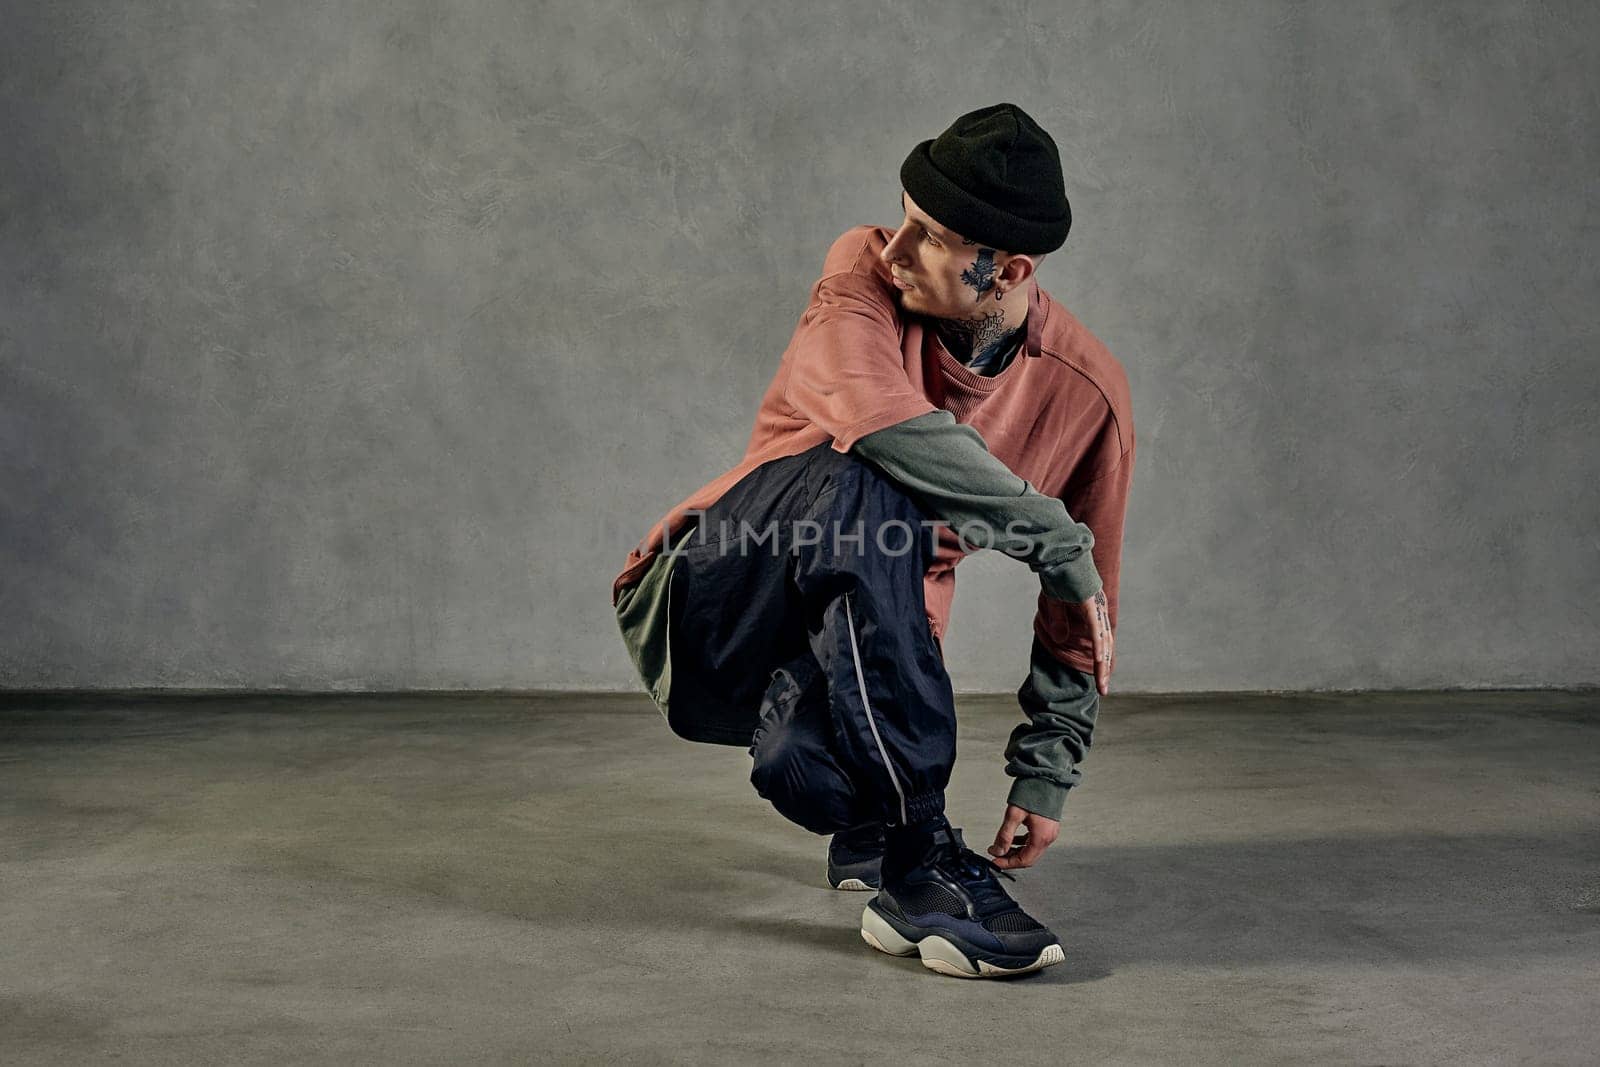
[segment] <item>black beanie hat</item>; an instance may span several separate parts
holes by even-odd
[[[900,166],[901,184],[918,206],[943,225],[965,237],[1006,252],[1042,255],[1062,246],[1072,222],[1056,145],[1047,133],[1017,105],[1002,103],[963,114],[935,139],[919,142]]]

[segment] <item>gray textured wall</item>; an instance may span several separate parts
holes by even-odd
[[[1041,282],[1104,339],[1131,375],[1140,450],[1126,543],[1118,690],[1526,685],[1600,683],[1596,279],[1600,10],[1588,3],[797,4],[131,2],[8,6],[0,57],[0,686],[632,687],[608,587],[627,549],[665,508],[734,462],[831,237],[856,222],[894,223],[900,158],[964,110],[1009,99],[1032,112],[1060,143],[1078,223]],[[1022,678],[1034,583],[1024,567],[988,552],[963,564],[949,653],[958,689],[1012,689]]]

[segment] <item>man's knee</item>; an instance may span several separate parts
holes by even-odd
[[[859,542],[858,553],[870,551],[894,556],[911,554],[932,543],[932,523],[923,509],[900,485],[874,465],[853,454],[830,450],[822,465],[828,484],[819,495],[819,507],[813,517],[826,527],[828,535],[841,540],[845,549]]]
[[[850,784],[836,767],[816,760],[783,737],[768,738],[756,746],[750,779],[757,792],[787,819],[818,835],[836,833],[860,822],[863,817]]]
[[[750,779],[757,792],[786,818],[817,834],[834,833],[863,820],[852,784],[832,756],[821,731],[826,728],[826,687],[818,673],[809,667],[795,670],[797,678],[785,671],[777,671],[764,703],[760,723],[749,750],[753,760]]]
[[[897,494],[903,495],[898,485],[877,467],[854,452],[840,452],[830,445],[817,449],[815,464],[830,477],[842,480],[854,478],[861,479],[869,484],[879,484]]]

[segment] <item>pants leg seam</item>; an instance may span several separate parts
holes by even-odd
[[[850,594],[845,592],[844,601],[855,672],[864,711],[875,742],[898,799],[902,823],[909,822],[905,795],[885,748],[871,708],[863,673],[850,603]]]

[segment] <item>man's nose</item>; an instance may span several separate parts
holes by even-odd
[[[880,259],[886,263],[902,263],[906,258],[902,238],[905,233],[904,227],[893,235],[880,254]]]

